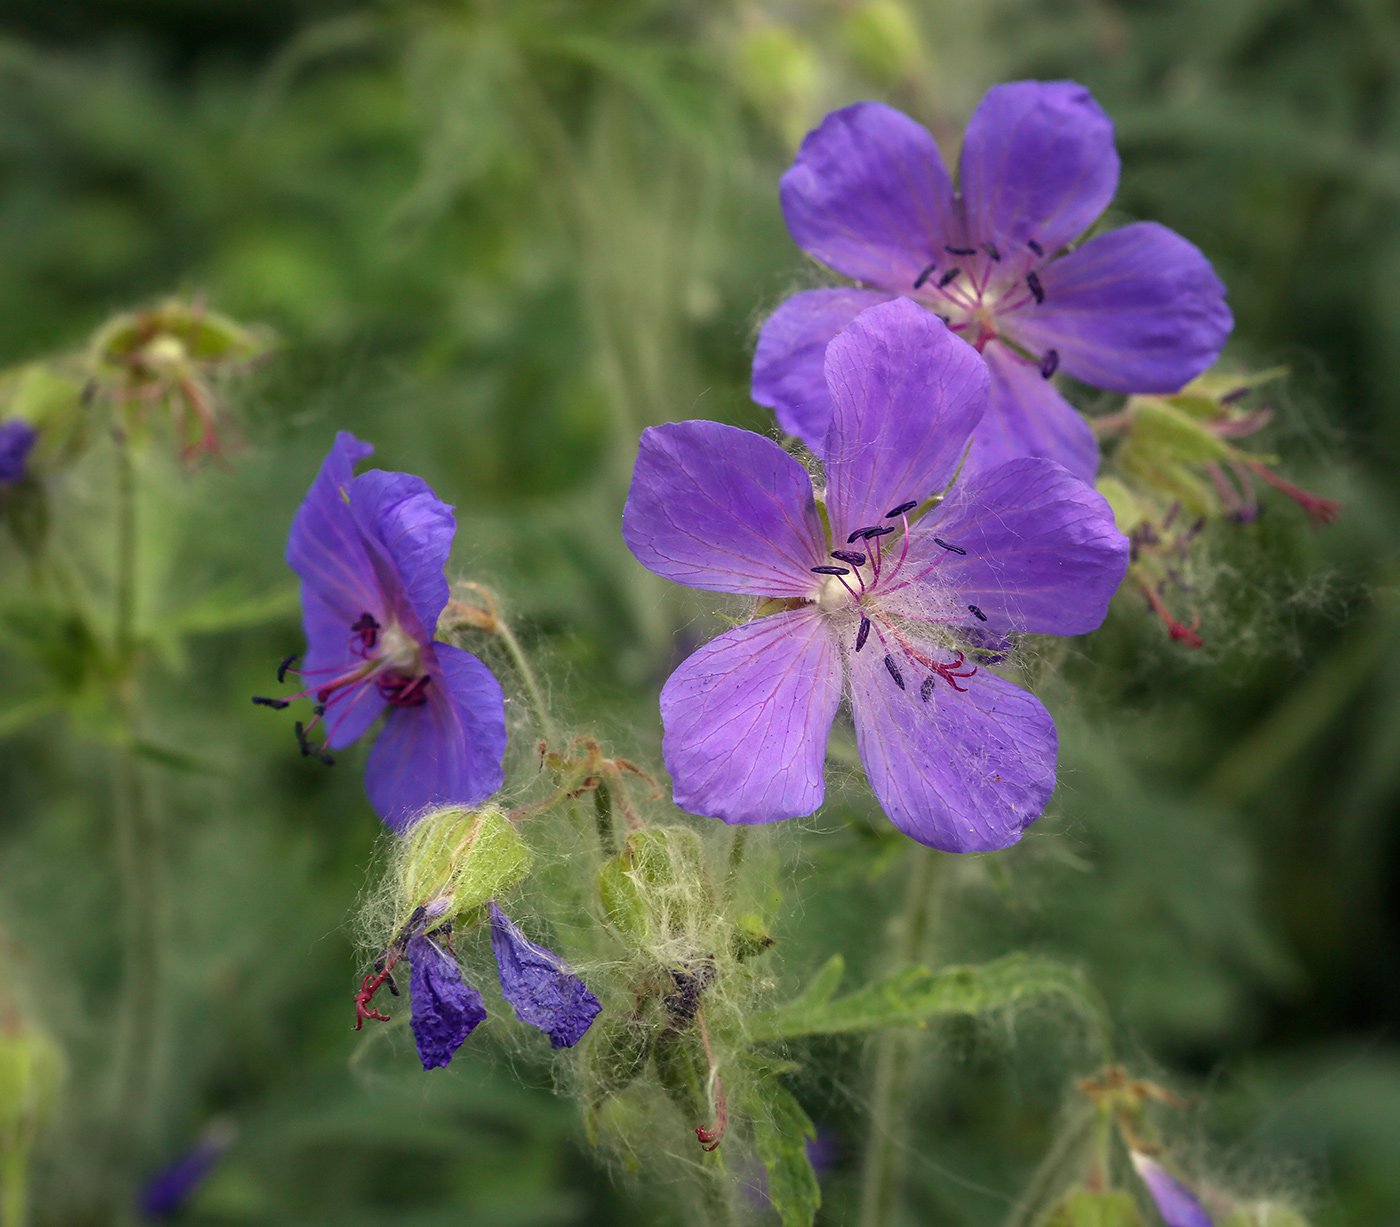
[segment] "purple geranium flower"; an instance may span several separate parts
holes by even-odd
[[[38,432],[29,422],[19,419],[13,419],[0,425],[0,484],[11,484],[21,481],[26,473],[28,457],[38,438]]]
[[[254,699],[266,705],[285,708],[294,698],[315,697],[317,721],[326,721],[325,746],[338,750],[360,738],[383,711],[389,715],[368,760],[365,785],[375,810],[400,833],[430,804],[475,804],[500,787],[506,738],[502,688],[476,656],[433,639],[437,621],[450,595],[444,571],[456,526],[451,509],[417,476],[373,470],[354,477],[352,467],[374,449],[341,431],[293,522],[286,559],[302,580],[303,627],[309,644],[301,674],[309,689],[288,699]],[[315,752],[300,724],[296,727],[305,754]]]
[[[1131,1156],[1134,1167],[1147,1188],[1166,1227],[1213,1227],[1211,1219],[1192,1191],[1152,1158],[1133,1149]]]
[[[462,979],[455,957],[447,953],[433,936],[420,934],[408,940],[407,955],[411,964],[411,1025],[424,1070],[447,1065],[455,1052],[470,1034],[488,1016],[481,995]]]
[[[756,402],[774,409],[782,427],[822,455],[832,411],[821,363],[826,344],[860,312],[899,294],[918,301],[982,353],[991,371],[990,401],[969,460],[969,474],[1026,454],[1052,458],[1085,480],[1092,480],[1100,457],[1093,431],[1048,381],[1058,368],[1093,386],[1121,392],[1174,392],[1215,361],[1232,326],[1223,286],[1198,248],[1155,222],[1136,223],[1101,235],[1068,253],[1063,250],[1107,208],[1120,175],[1111,122],[1086,89],[1074,83],[1022,81],[992,88],[974,112],[963,140],[957,192],[930,133],[902,113],[880,103],[860,103],[832,113],[805,140],[779,191],[792,238],[809,254],[862,286],[802,292],[785,302],[763,327],[755,356],[752,393]]]
[[[894,824],[920,842],[957,852],[1005,847],[1039,815],[1055,784],[1056,735],[1052,719],[1034,696],[975,665],[980,651],[998,654],[1008,631],[1075,634],[1097,628],[1127,566],[1127,546],[1104,499],[1051,460],[1023,457],[960,483],[930,510],[927,501],[948,485],[987,402],[987,366],[933,315],[901,298],[865,311],[829,345],[825,361],[833,413],[823,444],[826,486],[820,511],[807,469],[771,440],[724,425],[692,420],[645,431],[624,515],[623,535],[636,557],[653,572],[688,586],[758,598],[758,615],[694,652],[662,689],[663,749],[678,806],[733,823],[761,823],[812,813],[821,803],[827,737],[847,680],[860,752],[872,789]]]

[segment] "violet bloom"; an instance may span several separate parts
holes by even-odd
[[[225,1119],[212,1122],[192,1147],[157,1173],[141,1188],[138,1201],[141,1212],[147,1219],[158,1220],[173,1218],[199,1189],[215,1166],[220,1162],[237,1137],[237,1128]]]
[[[812,813],[823,801],[826,740],[847,682],[861,759],[874,793],[895,825],[922,843],[957,852],[1006,847],[1041,813],[1055,783],[1056,735],[1052,719],[1034,696],[977,666],[980,649],[1013,631],[1073,635],[1097,628],[1127,567],[1127,544],[1103,498],[1051,460],[1024,457],[960,482],[931,510],[926,502],[951,480],[987,400],[987,366],[932,314],[901,298],[863,312],[826,350],[826,373],[833,411],[825,439],[824,515],[804,465],[767,438],[713,422],[685,421],[644,431],[624,517],[623,535],[635,556],[653,572],[687,586],[757,598],[757,615],[694,652],[662,689],[663,749],[678,806],[732,823],[761,823]]]
[[[1135,223],[1101,235],[1066,253],[1065,248],[1093,223],[1113,198],[1120,174],[1111,121],[1084,88],[1072,82],[1022,81],[992,88],[974,112],[963,140],[956,193],[933,137],[912,119],[881,103],[860,103],[832,113],[805,140],[779,191],[791,236],[808,254],[861,286],[800,292],[779,307],[760,332],[753,370],[752,398],[775,411],[782,427],[821,456],[833,411],[821,365],[827,343],[861,311],[899,294],[919,302],[982,353],[991,371],[990,401],[969,460],[969,475],[1026,454],[1052,458],[1086,481],[1097,471],[1099,451],[1092,429],[1049,382],[1057,369],[1096,387],[1122,392],[1174,392],[1215,361],[1232,326],[1223,286],[1198,248],[1155,222]]]
[[[433,935],[420,934],[408,940],[407,955],[410,961],[411,1025],[424,1070],[447,1065],[458,1048],[488,1015],[479,992],[463,981],[455,957],[445,951]]]
[[[1212,1221],[1192,1191],[1154,1160],[1139,1151],[1132,1150],[1131,1157],[1134,1167],[1147,1188],[1166,1227],[1213,1227]]]
[[[287,699],[254,699],[269,706],[285,707],[295,698],[314,697],[316,716],[306,730],[296,725],[304,753],[318,753],[306,738],[312,727],[324,720],[326,748],[342,749],[361,737],[381,713],[389,714],[367,761],[366,788],[376,812],[400,833],[428,806],[447,804],[474,805],[500,787],[506,738],[502,690],[490,671],[472,654],[433,640],[437,621],[450,595],[444,571],[456,527],[452,512],[418,476],[373,470],[354,477],[352,467],[374,448],[341,431],[293,522],[286,559],[302,580],[303,625],[309,647],[300,673],[308,689]]]
[[[579,978],[552,952],[528,940],[493,901],[490,905],[491,941],[497,962],[503,996],[513,1007],[519,1020],[536,1027],[549,1035],[553,1048],[572,1047],[584,1035],[601,1008],[600,1003]]]
[[[20,481],[26,476],[28,457],[38,438],[38,431],[27,421],[15,418],[0,425],[0,484],[12,484]]]

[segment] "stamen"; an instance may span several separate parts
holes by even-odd
[[[984,622],[988,620],[987,617],[979,607],[973,604],[969,604],[967,607],[970,612],[974,614],[979,620]]]
[[[290,706],[290,702],[286,700],[268,697],[258,696],[252,696],[252,702],[256,705],[266,706],[278,710],[282,710]]]
[[[327,766],[333,766],[335,761],[332,757],[321,748],[313,745],[308,739],[302,721],[295,722],[294,728],[300,750],[304,757],[314,757]]]
[[[871,622],[868,617],[862,616],[856,640],[855,648],[855,652],[859,653],[866,644],[871,628]]]
[[[839,551],[832,551],[830,556],[839,560],[850,564],[855,567],[863,566],[867,562],[866,554],[853,551],[837,550]]]
[[[820,574],[836,576],[844,576],[850,574],[850,570],[846,568],[824,565],[810,568],[811,572]]]
[[[1041,376],[1045,379],[1050,379],[1058,369],[1060,358],[1057,350],[1052,348],[1047,350],[1040,360],[1039,369]]]
[[[919,505],[917,500],[912,500],[898,505],[885,513],[886,518],[897,518],[902,516]]]
[[[280,664],[277,671],[277,679],[279,684],[284,683],[286,673],[292,664],[298,659],[299,653],[294,653],[283,660]]]
[[[975,247],[957,248],[945,244],[945,250],[950,254],[958,256],[968,256],[977,254],[977,250]]]
[[[933,539],[935,544],[950,552],[963,556],[967,554],[966,550],[943,540],[935,536]]]
[[[873,530],[869,528],[862,528],[854,531],[848,535],[847,544],[853,544],[859,539],[864,539],[867,533]]]
[[[905,684],[899,669],[891,655],[886,654],[884,661],[885,666],[895,683],[902,691],[905,690]]]
[[[981,246],[991,258],[994,262],[1000,262],[1002,257],[996,246],[990,242],[983,242]]]
[[[946,287],[950,284],[960,275],[962,270],[958,267],[954,267],[945,272],[939,280],[937,284],[938,288],[942,289]]]
[[[1225,405],[1241,399],[1249,394],[1251,390],[1249,386],[1241,386],[1227,393],[1219,398],[1219,404]]]
[[[876,526],[862,530],[862,535],[867,541],[881,537],[897,531],[895,527],[891,526]]]
[[[376,647],[380,625],[369,612],[363,612],[356,622],[352,623],[350,629],[359,637],[362,650],[366,653]]]
[[[920,693],[922,701],[928,703],[936,684],[936,678],[933,676],[929,676],[921,683]]]
[[[937,261],[934,261],[921,271],[913,284],[913,289],[917,290],[921,288],[937,268]]]
[[[1026,281],[1028,286],[1038,305],[1043,303],[1045,299],[1045,292],[1038,274],[1033,271],[1026,274]]]
[[[1027,246],[1037,257],[1044,257],[1044,249],[1035,239],[1027,240]]]
[[[423,705],[428,699],[424,692],[431,676],[425,673],[415,678],[410,679],[397,674],[386,675],[379,680],[378,686],[380,694],[391,705],[403,707]]]

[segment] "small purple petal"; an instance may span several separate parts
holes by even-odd
[[[882,522],[888,509],[907,501],[920,502],[941,489],[953,475],[974,427],[983,415],[988,391],[988,370],[972,348],[958,339],[937,317],[903,297],[865,311],[827,347],[826,370],[833,403],[832,423],[825,445],[828,505],[834,538],[843,540],[853,529]]]
[[[1225,301],[1225,288],[1200,250],[1176,233],[1153,222],[1140,222],[1100,235],[1041,270],[1046,302],[1039,306],[1029,305],[1001,318],[1006,334],[1038,354],[1052,348],[1058,352],[1063,370],[1088,384],[1120,392],[1157,393],[1175,392],[1217,360],[1234,322]]]
[[[637,559],[656,574],[686,586],[719,592],[779,597],[807,596],[814,586],[810,568],[825,561],[824,537],[807,470],[773,441],[747,431],[709,421],[687,421],[645,429],[623,516],[623,538]]]
[[[1020,81],[991,88],[969,120],[960,156],[959,185],[964,205],[968,236],[975,242],[991,242],[1002,252],[1026,258],[1032,240],[1049,256],[1086,230],[1106,208],[1116,191],[1120,164],[1114,144],[1113,124],[1084,87],[1070,81]]]
[[[22,480],[26,473],[28,457],[38,438],[38,431],[27,421],[15,418],[0,425],[0,484],[14,483]]]
[[[492,947],[497,959],[503,996],[513,1007],[519,1020],[543,1031],[548,1035],[554,1048],[571,1047],[582,1038],[601,1009],[600,1003],[581,980],[552,952],[528,940],[493,901],[490,905]]]
[[[423,1068],[427,1070],[447,1065],[458,1048],[488,1015],[479,992],[463,981],[457,963],[428,936],[418,935],[408,942],[407,955],[411,963],[411,1024]]]
[[[684,810],[738,824],[764,823],[814,813],[824,797],[823,769],[827,739],[841,696],[842,672],[838,651],[816,606],[761,617],[729,631],[697,650],[672,673],[661,694],[664,760],[673,780],[675,803]]]
[[[141,1189],[139,1204],[144,1216],[151,1219],[163,1219],[173,1217],[199,1188],[215,1165],[220,1161],[235,1139],[237,1131],[231,1123],[215,1121],[190,1149],[151,1178]]]
[[[889,300],[891,295],[879,291],[843,287],[800,292],[782,303],[760,329],[753,365],[751,395],[756,403],[773,409],[783,431],[800,438],[813,453],[821,457],[831,416],[831,402],[825,376],[824,361],[827,344],[863,310]]]
[[[952,233],[953,192],[950,177],[930,132],[904,114],[881,103],[864,102],[831,113],[804,140],[793,166],[781,177],[780,198],[792,239],[808,254],[846,276],[892,293],[911,292],[921,270],[933,259],[941,258]]]
[[[1159,1164],[1140,1152],[1132,1151],[1131,1156],[1134,1167],[1146,1186],[1166,1227],[1213,1227],[1212,1221],[1193,1193]]]
[[[898,828],[921,843],[950,852],[988,851],[1011,846],[1040,814],[1054,789],[1057,736],[1051,717],[1036,697],[984,669],[958,683],[968,690],[961,694],[940,678],[925,688],[916,662],[901,654],[898,667],[906,674],[904,689],[895,685],[878,651],[847,655],[858,745],[869,783],[884,812]],[[948,662],[948,654],[913,640],[915,650],[932,659]]]

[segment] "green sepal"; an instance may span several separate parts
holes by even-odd
[[[766,952],[774,943],[774,939],[768,934],[761,917],[755,914],[747,913],[734,918],[731,948],[736,961],[742,962]]]
[[[703,849],[698,835],[687,827],[652,827],[629,835],[621,852],[602,866],[598,875],[599,893],[609,920],[625,937],[645,948],[680,934],[697,934],[714,916],[714,902],[703,860]]]
[[[432,812],[420,819],[408,833],[401,866],[401,924],[418,907],[433,901],[447,899],[446,907],[438,913],[440,924],[452,920],[473,919],[488,902],[509,892],[528,876],[533,856],[512,824],[499,809],[490,806],[477,810],[453,807]]]
[[[1147,508],[1119,479],[1109,476],[1098,478],[1096,489],[1105,498],[1113,512],[1116,526],[1125,535],[1129,535],[1139,525],[1151,518]]]
[[[604,1105],[633,1082],[645,1070],[651,1048],[651,1032],[641,1020],[629,1014],[612,1016],[601,1025],[593,1028],[583,1057],[586,1074],[588,1103],[586,1127],[590,1143],[596,1144],[598,1119]]]
[[[1132,1196],[1123,1190],[1094,1190],[1081,1187],[1071,1190],[1043,1223],[1041,1227],[1143,1227],[1142,1217]]]

